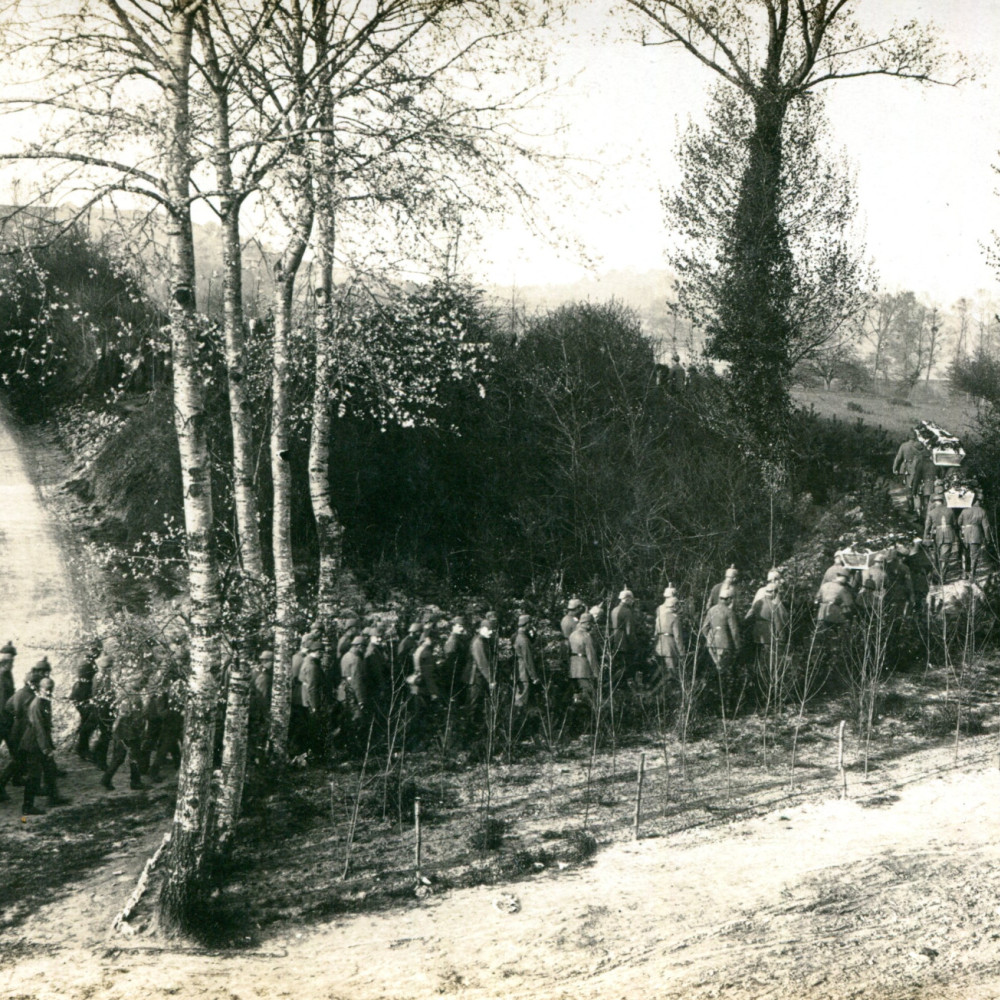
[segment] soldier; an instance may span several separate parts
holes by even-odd
[[[464,670],[468,657],[469,640],[463,621],[457,617],[451,624],[451,631],[444,645],[443,660],[441,665],[442,691],[450,700],[456,698],[461,690]]]
[[[489,621],[484,620],[470,642],[466,672],[467,697],[466,708],[466,730],[471,733],[476,725],[477,716],[480,716],[485,706],[487,695],[492,695],[496,687],[493,666],[489,653],[489,642],[493,635],[493,630]]]
[[[252,681],[253,686],[263,705],[265,712],[269,712],[270,708],[273,680],[274,652],[270,649],[263,649],[259,655],[257,665],[253,672]]]
[[[788,634],[788,612],[781,598],[777,580],[771,580],[759,592],[746,616],[746,620],[751,623],[751,636],[755,649],[755,658],[758,672],[765,666],[769,672],[773,669],[787,644]]]
[[[360,631],[359,621],[356,615],[348,611],[345,615],[344,628],[337,642],[336,653],[339,662],[350,649],[353,641]]]
[[[28,708],[26,722],[19,745],[25,766],[25,776],[22,815],[41,815],[34,801],[43,786],[47,791],[49,806],[55,806],[69,803],[69,799],[59,795],[57,787],[57,770],[54,757],[55,751],[52,735],[51,702],[54,686],[51,676],[45,675],[39,679],[37,694],[32,700]]]
[[[893,463],[892,471],[894,475],[901,475],[909,479],[915,464],[927,452],[917,436],[917,431],[913,429],[911,437],[906,439],[899,447]]]
[[[733,682],[733,665],[740,641],[738,624],[732,608],[733,594],[730,585],[724,584],[719,589],[716,603],[710,605],[701,630],[706,639],[707,648],[717,671],[721,691],[724,698],[730,693]]]
[[[97,709],[93,701],[94,676],[97,670],[95,662],[88,658],[78,665],[77,678],[71,690],[70,700],[77,709],[80,719],[76,742],[76,755],[85,761],[90,755],[89,741],[91,736],[97,729],[99,725]]]
[[[9,738],[13,720],[4,710],[7,703],[13,696],[16,690],[12,670],[16,650],[9,641],[0,651],[0,741],[6,742],[10,756],[14,757],[14,749]]]
[[[724,580],[713,587],[710,593],[708,604],[709,609],[719,602],[720,596],[724,588],[728,590],[730,597],[730,608],[735,607],[740,596],[739,583],[739,572],[733,564],[725,571]]]
[[[962,509],[958,521],[961,532],[963,548],[963,570],[967,570],[970,579],[974,580],[983,545],[991,540],[991,530],[989,521],[985,511],[979,504],[978,498],[974,498],[970,507]]]
[[[149,768],[149,776],[152,781],[159,782],[162,777],[162,769],[169,756],[172,761],[172,766],[176,769],[180,767],[181,753],[180,747],[183,737],[183,716],[184,682],[177,672],[176,665],[170,663],[170,673],[162,680],[160,689],[156,695],[157,702],[156,711],[159,720],[157,741],[151,744],[152,758]],[[254,688],[251,688],[251,712],[253,708]]]
[[[410,729],[418,745],[435,729],[440,711],[440,701],[441,693],[438,681],[436,659],[434,655],[434,629],[429,623],[423,627],[416,647],[412,655],[412,672],[407,678],[411,696],[408,701],[408,713],[411,720]]]
[[[633,608],[635,595],[627,587],[619,593],[619,602],[611,612],[611,659],[623,669],[631,666],[634,659],[636,634]]]
[[[780,571],[776,568],[773,568],[768,571],[766,583],[758,588],[751,603],[751,609],[759,601],[763,600],[768,592],[767,589],[769,585],[774,585],[774,589],[780,593],[782,578]],[[750,617],[749,611],[746,617]]]
[[[935,494],[926,517],[924,533],[925,542],[929,545],[933,544],[936,557],[937,573],[941,583],[946,582],[957,540],[954,512],[946,504],[943,494]]]
[[[909,571],[913,596],[912,607],[915,611],[924,605],[929,591],[929,576],[934,570],[934,566],[924,547],[922,538],[918,537],[908,544],[904,542],[897,543],[898,556]]]
[[[139,766],[146,721],[141,698],[132,682],[119,696],[116,715],[112,728],[112,737],[108,760],[101,779],[101,786],[110,791],[114,789],[113,778],[119,767],[127,760],[130,773],[130,789],[139,790],[144,788],[141,778]]]
[[[534,707],[534,692],[540,684],[540,679],[535,666],[532,638],[530,631],[531,617],[527,614],[520,614],[517,623],[517,630],[513,642],[513,650],[515,662],[515,679],[514,706],[520,713],[522,726]]]
[[[569,637],[570,653],[570,678],[576,682],[578,690],[574,697],[574,702],[583,703],[592,708],[597,704],[595,698],[599,676],[599,663],[591,632],[593,620],[589,613],[584,613],[580,617],[576,627]]]
[[[577,598],[573,598],[568,602],[567,611],[560,623],[560,628],[564,637],[569,640],[570,636],[577,626],[580,618],[580,613],[585,611],[585,606],[583,602]]]
[[[869,564],[862,572],[861,605],[868,611],[882,611],[890,591],[891,581],[886,568],[886,554],[880,550],[872,555]]]
[[[116,703],[113,677],[114,657],[105,651],[96,660],[97,673],[94,683],[92,699],[95,710],[94,720],[97,724],[97,738],[94,744],[92,754],[94,763],[103,771],[106,765],[108,752],[112,738],[112,729],[115,721]],[[170,649],[174,649],[176,644],[172,643]]]
[[[663,690],[666,684],[678,676],[681,668],[683,652],[687,646],[679,610],[679,602],[673,587],[667,587],[664,592],[664,602],[657,608],[655,622],[656,638],[654,652],[662,664],[661,675],[656,686],[657,691]]]
[[[273,669],[274,655],[272,650],[266,649],[261,651],[251,679],[249,717],[249,735],[248,740],[252,758],[259,762],[266,746],[270,709],[271,694],[273,682]],[[153,781],[157,779],[151,774]]]
[[[401,673],[406,675],[412,672],[413,660],[413,655],[420,642],[423,628],[419,622],[412,622],[408,628],[407,634],[398,642],[395,651],[396,662]]]
[[[15,748],[11,759],[0,775],[0,801],[6,800],[6,787],[8,783],[21,784],[24,780],[26,760],[22,744],[22,740],[28,721],[28,709],[36,696],[39,684],[45,678],[49,677],[51,668],[47,657],[43,657],[29,672],[23,684],[7,702],[4,709],[7,720],[5,725],[8,731],[8,746]]]
[[[325,742],[325,733],[326,683],[325,672],[322,666],[320,649],[312,648],[307,651],[302,661],[299,673],[303,731],[305,748],[319,757],[323,754]]]
[[[371,691],[366,683],[363,666],[364,662],[363,655],[366,640],[364,636],[357,634],[351,639],[351,645],[341,658],[340,663],[341,682],[338,696],[344,707],[345,714],[350,723],[348,742],[356,749],[360,740],[365,746],[373,717],[374,705]]]
[[[849,574],[846,568],[841,568],[833,581],[826,581],[821,584],[816,596],[817,612],[817,628],[822,635],[839,629],[853,616],[855,608],[855,600],[853,592],[848,584]]]
[[[910,494],[915,513],[921,517],[925,516],[930,497],[934,494],[937,472],[931,456],[924,448],[922,453],[912,467],[910,478]]]

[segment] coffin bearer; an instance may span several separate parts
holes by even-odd
[[[855,596],[848,584],[849,574],[847,568],[841,567],[837,572],[834,580],[822,582],[816,595],[817,613],[817,629],[820,634],[825,634],[838,629],[846,623],[855,611]]]

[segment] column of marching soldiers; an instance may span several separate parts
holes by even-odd
[[[791,619],[781,571],[773,569],[750,601],[745,600],[737,568],[730,567],[708,595],[698,630],[690,628],[677,589],[668,584],[653,618],[651,637],[630,590],[624,589],[605,620],[605,602],[589,607],[577,597],[569,600],[557,632],[521,613],[510,641],[501,648],[497,614],[490,611],[470,630],[465,619],[433,614],[412,623],[403,637],[345,611],[328,632],[316,623],[304,633],[291,665],[290,753],[323,762],[332,753],[358,755],[434,745],[488,754],[497,725],[506,726],[508,742],[540,742],[545,719],[556,719],[559,734],[592,733],[606,707],[637,700],[669,705],[686,669],[726,699],[779,659],[788,664]],[[154,649],[155,680],[143,690],[134,671],[121,671],[98,640],[83,651],[69,699],[80,717],[74,738],[75,754],[100,768],[102,788],[111,791],[117,770],[127,762],[131,789],[143,789],[143,778],[160,781],[165,765],[179,766],[188,653],[184,634],[177,631]],[[815,594],[814,638],[823,648],[845,641],[855,624],[885,615],[911,615],[926,605],[930,585],[947,581],[957,549],[966,575],[973,577],[991,526],[977,504],[956,538],[951,512],[932,495],[923,537],[893,544],[871,555],[864,569],[852,569],[835,552]],[[23,785],[22,814],[38,814],[37,796],[46,795],[51,806],[66,802],[57,785],[64,772],[56,765],[51,710],[54,686],[47,657],[32,667],[17,690],[12,676],[16,649],[9,641],[0,651],[0,736],[11,757],[0,773],[0,801],[8,800],[8,785]],[[265,760],[275,654],[265,647],[256,658],[251,689],[249,751],[256,760]],[[698,662],[707,653],[708,679]]]

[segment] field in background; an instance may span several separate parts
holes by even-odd
[[[893,386],[853,392],[837,388],[828,391],[821,387],[809,388],[795,387],[792,392],[793,403],[808,408],[812,406],[819,415],[847,420],[863,419],[865,423],[882,427],[892,435],[905,437],[920,419],[929,419],[958,436],[969,435],[977,415],[975,405],[967,394],[952,393],[947,383],[942,380],[917,385],[906,400],[895,398]]]

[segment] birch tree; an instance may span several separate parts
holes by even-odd
[[[205,411],[204,378],[197,353],[202,329],[196,312],[194,251],[191,216],[193,159],[191,82],[195,24],[206,0],[161,0],[157,4],[126,0],[96,0],[72,13],[59,13],[51,23],[30,25],[21,56],[43,55],[48,70],[46,95],[29,98],[34,110],[49,112],[49,121],[38,142],[8,156],[66,167],[60,178],[79,187],[85,171],[92,203],[118,191],[152,201],[159,210],[166,238],[172,378],[176,434],[181,459],[189,604],[190,663],[185,710],[185,734],[169,853],[160,900],[161,921],[168,930],[189,928],[211,851],[209,823],[219,665],[219,589],[213,545],[213,497]]]

